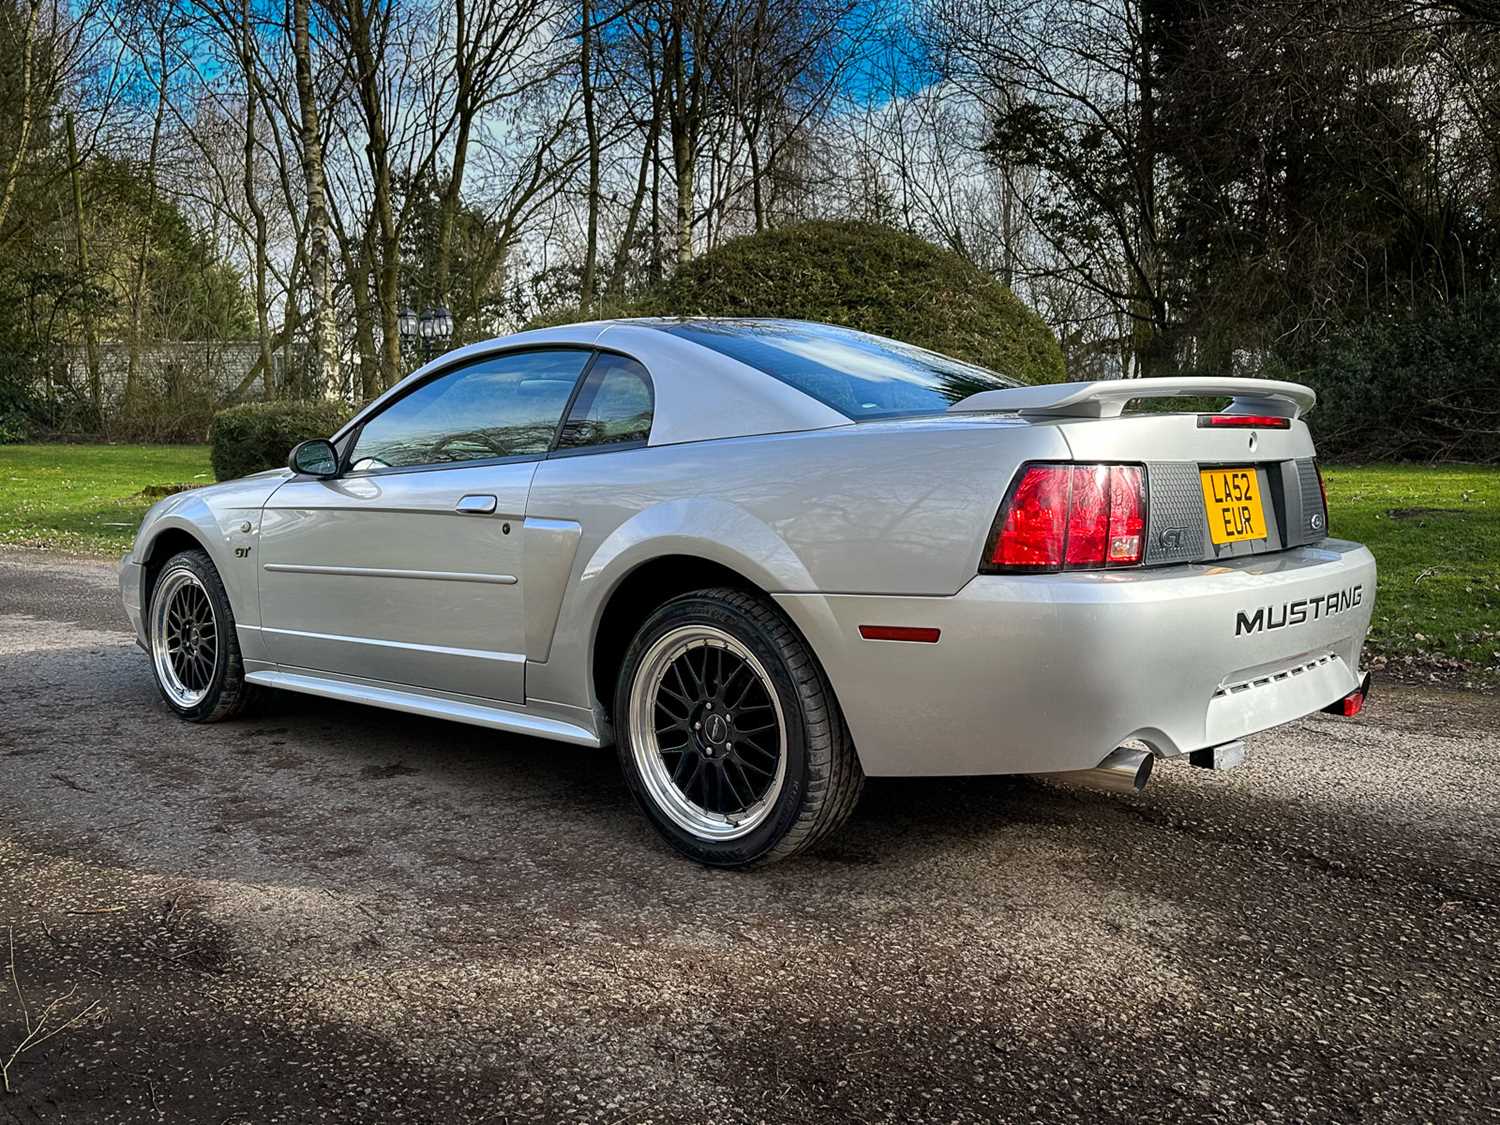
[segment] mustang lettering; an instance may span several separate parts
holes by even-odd
[[[1298,625],[1359,607],[1363,599],[1363,585],[1356,586],[1322,596],[1282,603],[1278,606],[1268,606],[1257,609],[1252,615],[1241,609],[1237,614],[1235,636],[1258,632],[1263,629],[1278,629],[1293,625]]]

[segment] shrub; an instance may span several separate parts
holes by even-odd
[[[781,317],[827,322],[891,337],[973,362],[1029,382],[1056,382],[1066,375],[1060,344],[1040,318],[1007,288],[951,252],[912,235],[880,225],[843,221],[812,221],[737,238],[682,266],[671,278],[624,304],[593,312],[597,316],[712,316]],[[536,319],[529,328],[586,318],[574,308]]]
[[[32,423],[31,415],[32,405],[22,389],[0,378],[0,444],[26,442],[31,435]]]
[[[1500,428],[1496,424],[1500,390],[1500,295],[1486,294],[1448,305],[1438,305],[1408,315],[1373,319],[1324,341],[1301,363],[1268,373],[1308,383],[1318,392],[1319,400],[1310,420],[1321,454],[1345,460],[1443,460],[1491,463],[1500,461]]]
[[[299,442],[314,438],[328,438],[351,414],[343,403],[323,402],[270,402],[241,404],[221,411],[214,415],[209,431],[211,463],[217,480],[225,480],[285,465],[290,451]]]

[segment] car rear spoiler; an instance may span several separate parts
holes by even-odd
[[[1232,397],[1226,414],[1257,414],[1294,419],[1310,411],[1316,402],[1316,393],[1306,385],[1269,379],[1197,377],[1140,378],[1036,385],[985,391],[968,396],[947,408],[950,413],[1001,412],[1029,415],[1093,418],[1119,417],[1129,400],[1149,398],[1202,397]]]

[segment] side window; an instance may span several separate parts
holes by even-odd
[[[576,349],[551,349],[493,356],[455,370],[417,388],[365,423],[358,435],[350,462],[353,471],[434,465],[545,453],[550,447],[563,411],[590,352]]]
[[[633,359],[609,353],[601,353],[589,373],[562,429],[558,444],[558,449],[577,448],[647,441],[651,430],[654,401],[651,380],[645,369]]]

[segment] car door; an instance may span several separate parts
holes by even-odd
[[[342,441],[344,471],[334,479],[294,478],[267,502],[262,523],[259,587],[263,636],[272,659],[282,666],[517,703],[524,702],[525,630],[522,522],[532,475],[554,441],[561,415],[592,353],[582,349],[552,347],[487,357],[441,373],[393,401]]]
[[[630,485],[627,466],[611,456],[647,447],[654,418],[654,387],[646,368],[628,356],[601,351],[589,368],[568,411],[553,452],[537,471],[527,503],[528,597],[528,655],[533,661],[533,693],[554,699],[568,692],[558,681],[580,666],[576,653],[554,662],[552,648],[578,550],[588,528],[590,551],[633,510],[639,510],[642,494]],[[576,644],[587,630],[569,630],[570,641]]]

